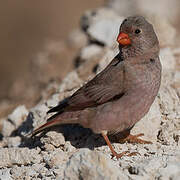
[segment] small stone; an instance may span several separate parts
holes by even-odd
[[[130,166],[129,169],[128,169],[130,174],[133,174],[138,175],[139,171],[137,167]]]
[[[56,150],[51,152],[47,157],[47,155],[45,156],[44,157],[45,162],[50,166],[48,167],[52,167],[50,168],[54,167],[58,168],[62,168],[63,164],[65,164],[68,159],[68,158],[67,154],[60,149],[56,149]]]
[[[21,138],[18,136],[14,137],[6,137],[3,139],[4,143],[4,146],[8,146],[9,148],[12,147],[18,147],[21,143]]]
[[[67,140],[64,146],[64,151],[68,152],[72,152],[76,151],[76,148],[74,146],[70,145],[72,144],[68,141]]]
[[[46,144],[51,144],[57,148],[65,144],[65,140],[64,136],[60,133],[54,131],[50,131],[45,134],[47,135],[41,138],[41,143]]]

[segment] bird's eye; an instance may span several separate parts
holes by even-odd
[[[142,31],[140,29],[136,29],[135,32],[137,34],[138,34]]]
[[[128,21],[126,20],[128,19],[124,19],[124,22]]]

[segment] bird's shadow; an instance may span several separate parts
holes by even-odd
[[[94,149],[95,147],[99,147],[105,145],[105,142],[103,138],[100,134],[95,134],[89,129],[84,128],[81,126],[77,124],[70,124],[66,125],[60,125],[56,127],[52,127],[46,130],[39,135],[37,135],[33,137],[21,136],[22,137],[22,141],[20,145],[20,147],[27,147],[31,149],[34,148],[39,147],[43,149],[45,144],[41,143],[41,138],[48,136],[45,134],[49,131],[55,131],[59,133],[62,133],[65,139],[65,141],[69,141],[73,147],[74,146],[76,148],[85,148]]]
[[[77,124],[70,124],[66,125],[60,125],[56,127],[52,127],[41,133],[40,135],[32,137],[28,137],[28,138],[23,136],[22,138],[22,142],[20,145],[20,147],[27,147],[31,149],[34,148],[39,147],[42,149],[44,149],[44,145],[41,141],[42,136],[43,137],[46,137],[46,133],[49,131],[55,131],[59,133],[62,133],[65,139],[65,141],[69,141],[73,147],[74,146],[77,149],[83,148],[87,148],[92,150],[96,147],[100,147],[104,145],[106,145],[106,143],[104,139],[101,135],[102,134],[94,134],[90,129],[84,128],[81,126]],[[117,142],[119,142],[119,139],[123,139],[124,138],[124,134],[119,133],[119,134],[109,136],[109,138],[112,143]]]
[[[33,126],[34,117],[32,112],[30,112],[27,117],[25,121],[15,130],[12,132],[10,136],[12,137],[16,136],[20,136],[21,138],[22,139],[20,144],[19,147],[27,147],[31,149],[34,148],[39,147],[43,149],[44,145],[45,144],[42,144],[40,139],[44,136],[45,138],[48,131],[55,131],[63,134],[65,141],[69,141],[75,148],[85,148],[94,149],[94,147],[99,147],[105,144],[105,142],[101,135],[97,134],[94,134],[90,129],[84,128],[81,126],[77,124],[73,124],[61,125],[54,127],[52,127],[46,130],[39,135],[37,135],[33,137],[30,135],[32,131],[34,129]],[[29,135],[25,135],[25,134],[29,134]]]
[[[27,117],[25,121],[14,131],[11,133],[11,137],[14,136],[20,136],[22,140],[20,145],[18,146],[21,147],[27,147],[31,149],[34,148],[38,147],[43,148],[44,146],[45,145],[41,143],[41,137],[46,136],[46,133],[50,130],[56,131],[60,133],[62,133],[65,138],[65,141],[70,141],[71,145],[72,145],[76,148],[86,148],[93,149],[96,147],[100,147],[106,144],[103,138],[100,134],[94,134],[90,129],[84,128],[81,125],[75,124],[60,125],[55,127],[52,127],[46,130],[39,135],[34,137],[25,135],[23,135],[32,132],[33,128],[34,116],[32,112],[30,112]],[[110,141],[113,142],[117,142],[119,138],[123,138],[122,135],[124,133],[120,133],[115,136],[110,136]],[[66,99],[64,99],[64,100],[59,103],[63,103]]]

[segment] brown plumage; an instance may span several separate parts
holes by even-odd
[[[161,78],[161,64],[158,56],[159,54],[159,42],[151,24],[146,21],[144,17],[138,16],[133,17],[129,17],[124,20],[120,28],[120,32],[117,40],[119,44],[119,53],[106,68],[90,81],[78,90],[70,97],[49,111],[49,113],[53,112],[57,112],[47,123],[33,132],[33,135],[40,132],[46,128],[59,124],[77,123],[82,125],[83,127],[92,129],[93,133],[101,133],[109,146],[114,156],[121,157],[122,154],[118,155],[113,149],[106,134],[112,134],[119,133],[132,128],[136,122],[137,122],[147,113],[157,94],[159,89]]]

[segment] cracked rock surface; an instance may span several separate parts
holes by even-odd
[[[23,105],[18,107],[3,121],[0,139],[0,179],[74,179],[93,179],[97,180],[112,179],[129,179],[133,180],[154,179],[169,179],[176,180],[180,178],[180,42],[176,37],[180,34],[176,28],[172,25],[170,20],[164,16],[163,22],[160,14],[154,14],[153,16],[148,12],[141,10],[141,14],[151,21],[155,27],[156,31],[161,33],[158,36],[160,40],[160,56],[162,64],[162,81],[160,90],[150,110],[144,118],[136,124],[132,130],[132,134],[144,133],[143,139],[154,142],[151,144],[134,144],[113,142],[113,146],[117,152],[127,151],[132,152],[139,152],[138,155],[130,157],[125,156],[118,160],[115,158],[111,159],[111,152],[101,136],[93,133],[89,130],[77,125],[65,125],[52,128],[47,133],[43,133],[39,136],[31,138],[27,135],[34,129],[45,123],[49,116],[46,113],[48,109],[58,104],[58,102],[69,96],[85,83],[92,78],[106,66],[118,52],[117,45],[115,41],[119,28],[119,26],[129,10],[143,9],[139,2],[133,9],[133,1],[126,3],[122,0],[118,1],[109,0],[104,7],[86,12],[81,19],[81,27],[77,30],[72,32],[77,36],[69,35],[68,42],[80,49],[74,61],[75,69],[65,77],[60,84],[53,85],[49,82],[49,89],[56,87],[55,93],[51,97],[43,99],[35,106],[29,110]],[[121,11],[121,7],[117,2],[121,2],[126,11]],[[162,33],[164,26],[167,31]],[[80,39],[80,44],[78,44],[78,36]],[[168,31],[171,36],[166,36]],[[45,93],[42,97],[48,97]],[[176,13],[174,17],[178,18]]]

